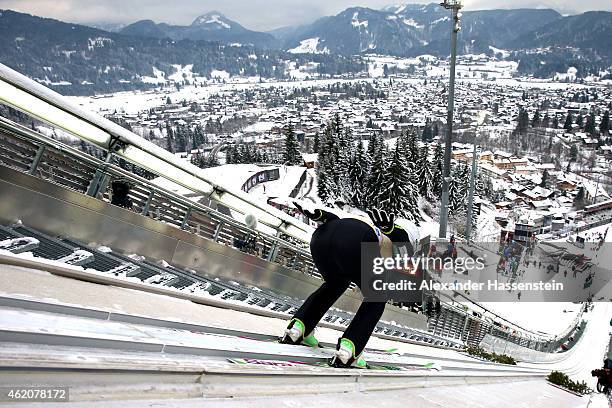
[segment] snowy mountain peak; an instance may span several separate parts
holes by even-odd
[[[407,14],[413,12],[430,12],[435,11],[441,8],[437,3],[420,4],[406,3],[401,4],[390,5],[382,8],[381,11],[398,15],[403,14]]]
[[[233,22],[225,17],[224,15],[216,11],[212,11],[196,18],[192,24],[192,26],[204,26],[211,29],[231,29],[232,24]]]
[[[399,14],[403,12],[407,7],[407,5],[405,4],[395,4],[397,5],[393,5],[387,6],[382,8],[382,12],[383,11],[395,14]]]

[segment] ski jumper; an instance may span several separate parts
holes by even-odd
[[[333,214],[325,212],[323,222],[315,231],[310,242],[310,246],[313,260],[324,281],[320,288],[310,295],[293,317],[304,322],[306,334],[312,331],[324,315],[352,283],[361,288],[361,243],[369,242],[382,244],[387,238],[382,236],[378,228],[364,221],[353,218],[347,218],[341,219]],[[386,303],[376,302],[363,302],[342,337],[349,339],[354,343],[356,356],[361,353],[384,311]],[[379,252],[373,256],[380,256]]]

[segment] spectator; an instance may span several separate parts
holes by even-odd
[[[125,208],[131,209],[133,205],[129,195],[131,188],[130,183],[123,179],[112,181],[111,188],[112,195],[111,200],[111,204]]]

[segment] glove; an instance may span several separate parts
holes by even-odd
[[[313,212],[307,210],[302,207],[296,202],[292,202],[298,210],[300,212],[310,219],[317,222],[322,223],[335,219],[340,218],[332,213],[321,209],[317,209]]]
[[[303,208],[301,205],[296,202],[293,202],[293,203],[299,212],[303,214],[310,219],[315,221],[319,221],[322,217],[322,213],[321,210],[316,210],[313,212]]]
[[[367,213],[376,227],[378,227],[384,234],[388,234],[392,232],[394,228],[395,214],[391,213],[389,215],[386,211],[377,209],[367,210]]]

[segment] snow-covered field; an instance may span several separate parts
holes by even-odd
[[[290,89],[314,86],[324,86],[331,84],[348,82],[363,81],[363,79],[309,79],[286,81],[268,81],[260,83],[258,79],[256,80],[243,79],[242,82],[217,83],[196,87],[191,85],[185,86],[178,90],[173,86],[158,90],[121,92],[110,94],[91,96],[67,96],[68,99],[86,109],[95,112],[104,114],[116,112],[124,112],[128,114],[134,114],[165,104],[168,97],[174,102],[185,100],[188,102],[206,100],[212,95],[216,95],[228,91],[239,91],[256,88],[286,88]],[[307,73],[302,72],[303,76],[308,77]],[[299,68],[295,68],[295,72],[300,72]]]

